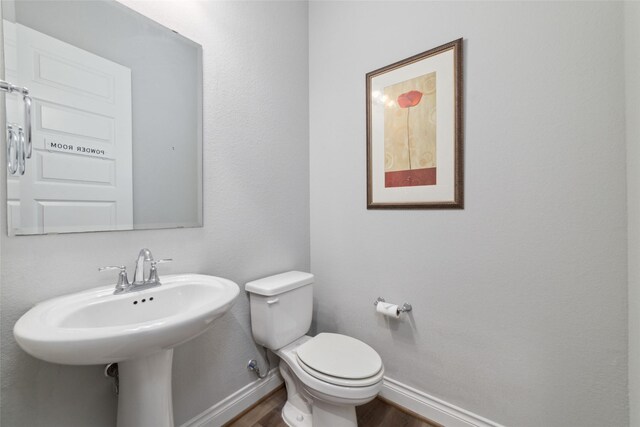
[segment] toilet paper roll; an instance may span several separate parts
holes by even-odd
[[[376,307],[377,312],[382,314],[385,316],[395,318],[399,318],[400,314],[398,307],[398,305],[383,302],[379,301]]]

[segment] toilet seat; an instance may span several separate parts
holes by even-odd
[[[364,380],[351,380],[350,385],[341,385],[331,383],[336,382],[335,378],[329,378],[332,382],[326,381],[315,376],[309,373],[303,368],[304,364],[299,359],[297,355],[298,348],[314,338],[309,336],[304,336],[280,349],[276,350],[276,355],[281,358],[281,364],[287,365],[294,377],[301,382],[307,392],[315,398],[341,405],[360,405],[368,402],[378,394],[382,386],[384,373],[384,366],[373,378]],[[350,380],[342,380],[345,384]],[[368,382],[373,382],[373,384],[365,385]]]
[[[336,386],[347,387],[367,387],[378,383],[382,380],[383,374],[382,368],[378,373],[378,374],[366,379],[348,379],[329,376],[313,369],[309,367],[297,358],[298,364],[302,370],[314,378]]]
[[[354,338],[340,334],[322,333],[307,341],[296,349],[296,356],[299,366],[308,374],[318,379],[338,386],[355,387],[364,387],[379,383],[383,374],[383,367],[381,359],[377,352],[366,344]]]

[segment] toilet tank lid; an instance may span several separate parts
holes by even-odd
[[[265,296],[273,296],[307,285],[312,284],[314,280],[314,275],[310,273],[295,271],[286,272],[249,282],[245,286],[245,290],[248,292]]]

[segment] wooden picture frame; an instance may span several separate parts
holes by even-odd
[[[367,209],[460,209],[464,207],[463,170],[463,39],[459,39],[366,74],[367,160]]]

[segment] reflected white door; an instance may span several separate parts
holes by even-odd
[[[131,78],[130,69],[24,26],[4,21],[5,34],[7,81],[29,88],[33,101],[33,156],[27,163],[26,173],[21,178],[9,178],[9,216],[15,233],[22,234],[133,229]],[[8,122],[21,123],[20,97],[7,96],[8,102],[16,102],[15,108],[9,104],[7,110]]]

